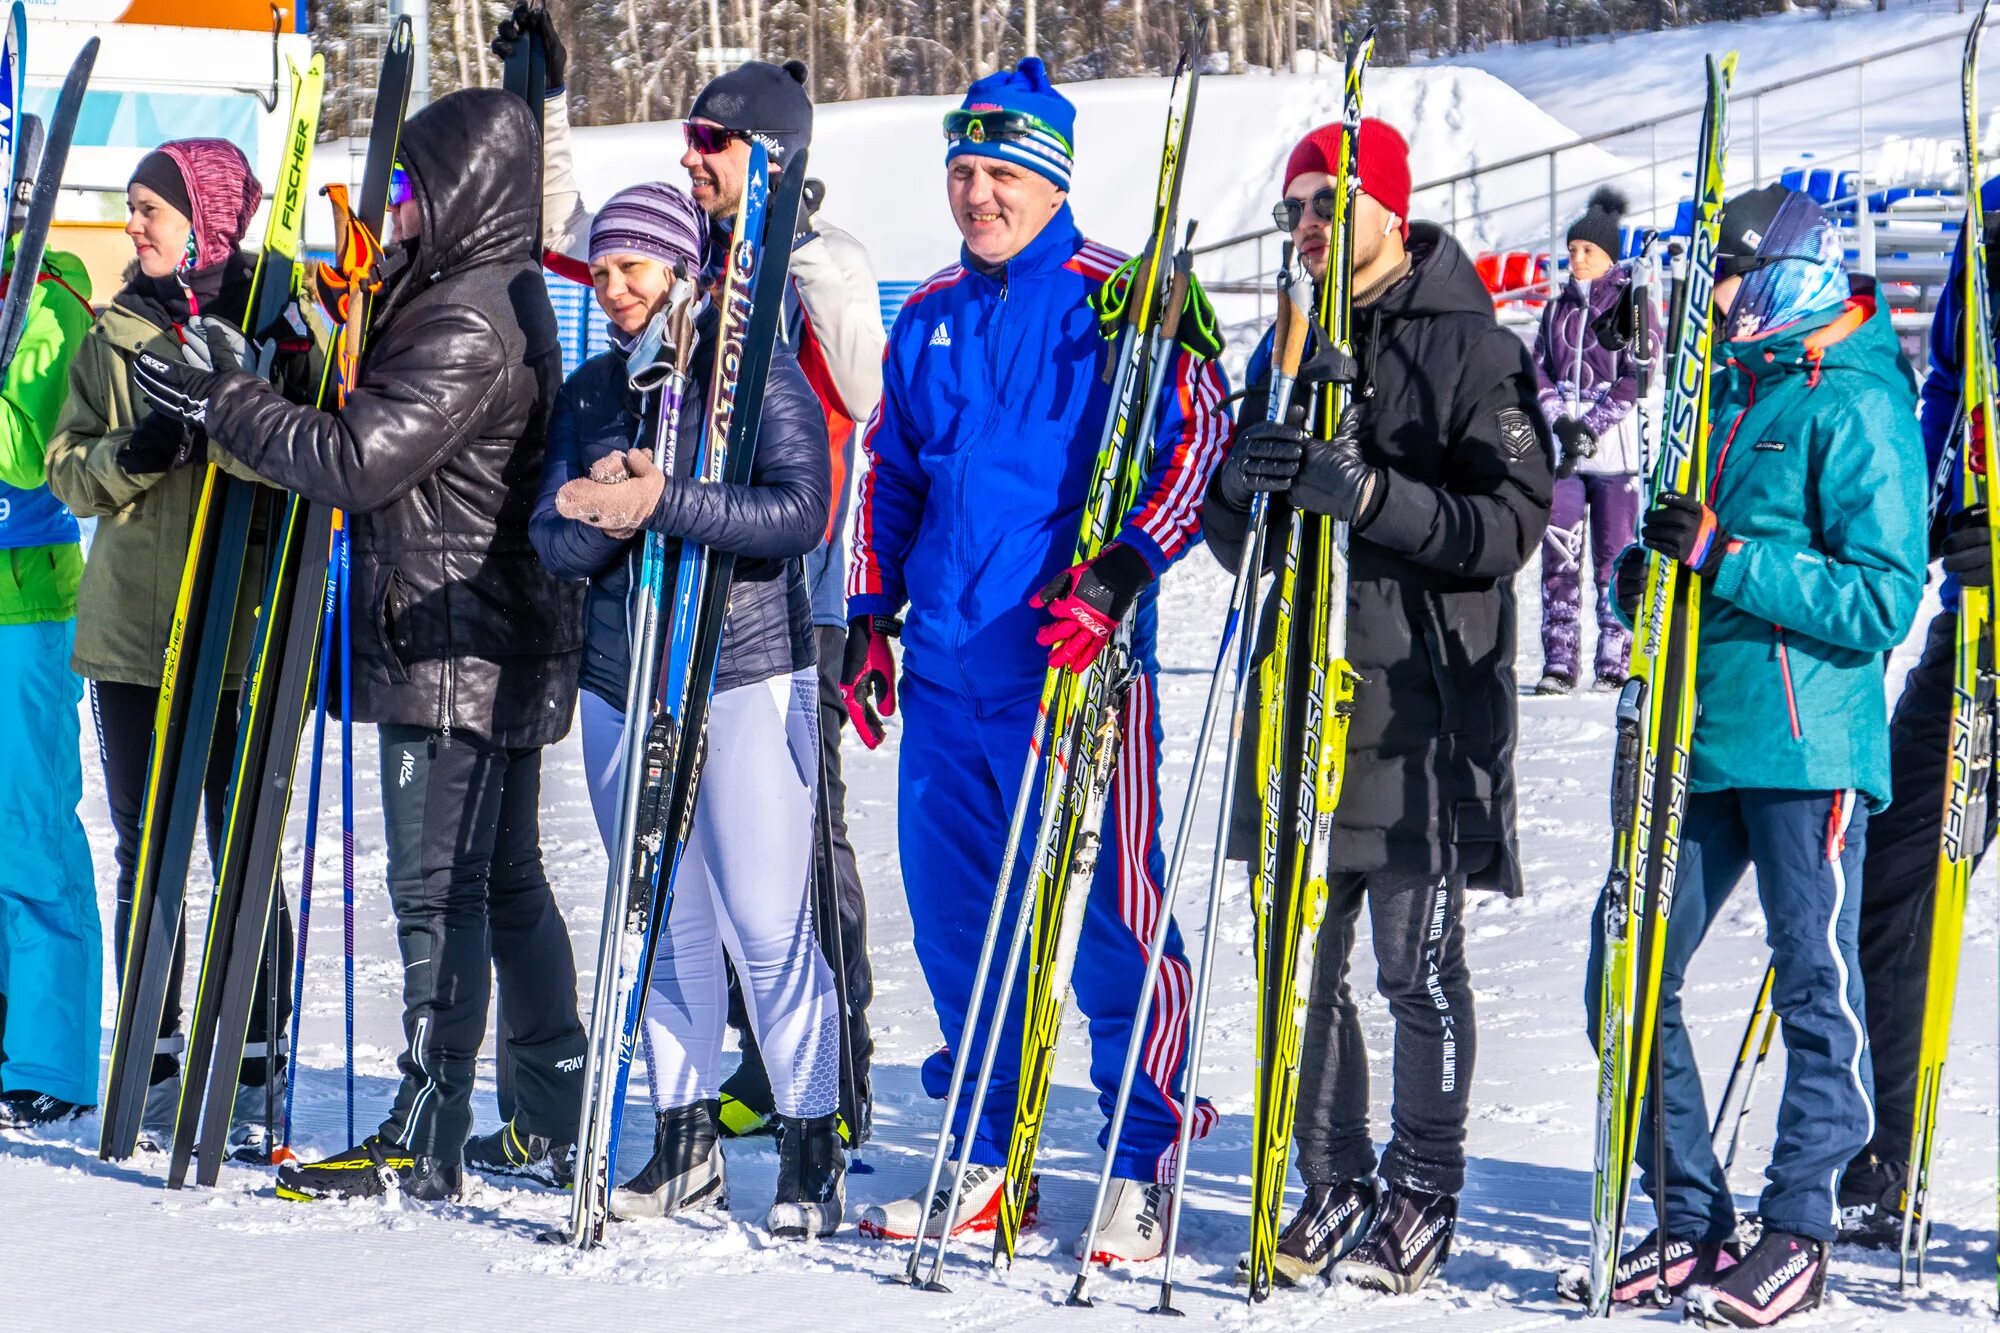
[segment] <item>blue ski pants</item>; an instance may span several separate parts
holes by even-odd
[[[1713,1241],[1727,1237],[1737,1225],[1734,1201],[1711,1145],[1711,1125],[1695,1057],[1682,1016],[1680,995],[1691,957],[1745,872],[1754,867],[1775,974],[1773,1002],[1782,1026],[1786,1068],[1775,1143],[1759,1208],[1765,1227],[1832,1242],[1837,1229],[1837,1190],[1840,1173],[1873,1133],[1872,1074],[1862,1018],[1864,1008],[1857,940],[1867,812],[1855,793],[1738,789],[1689,796],[1661,984],[1661,1029],[1666,1137],[1665,1206],[1671,1235]],[[1651,1098],[1641,1114],[1637,1158],[1647,1196],[1658,1198]],[[1602,964],[1602,904],[1593,927],[1587,997],[1591,1033],[1598,1032],[1598,978]]]
[[[946,1041],[955,1051],[962,1041],[975,973],[1037,709],[1036,698],[985,712],[969,701],[905,672],[899,689],[903,721],[899,784],[899,837],[903,878],[918,954]],[[1104,840],[1087,904],[1073,970],[1073,998],[1089,1022],[1091,1079],[1108,1122],[1134,1025],[1147,948],[1158,919],[1163,864],[1158,839],[1157,763],[1161,731],[1154,674],[1147,670],[1133,684],[1124,708],[1124,737],[1107,803]],[[1192,980],[1177,928],[1168,931],[1158,990],[1141,1040],[1145,1043],[1114,1169],[1122,1179],[1170,1181],[1183,1107],[1181,1088]],[[1004,1164],[1015,1114],[1026,984],[1024,959],[1004,1026],[992,1084],[974,1138],[972,1160],[987,1165]],[[974,1080],[988,1037],[1008,936],[1023,899],[1041,794],[1038,777],[1009,894],[1011,899],[983,1004],[981,1029],[970,1038],[967,1085],[953,1133],[964,1135]],[[927,1091],[942,1099],[948,1082],[949,1057],[932,1059],[923,1072]],[[1205,1135],[1216,1119],[1212,1106],[1197,1104],[1194,1137]]]
[[[39,1091],[77,1104],[96,1104],[100,1042],[102,943],[89,842],[77,813],[82,794],[78,707],[83,683],[69,668],[75,622],[71,620],[0,626],[0,735],[8,738],[6,760],[0,764],[0,982],[0,1091]]]

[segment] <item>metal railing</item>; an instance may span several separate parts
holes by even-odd
[[[1649,206],[1634,211],[1634,217],[1650,218],[1664,230],[1679,194],[1668,200],[1660,188],[1663,170],[1670,170],[1677,181],[1691,162],[1692,153],[1661,153],[1659,129],[1700,117],[1704,106],[1696,104],[1416,184],[1412,198],[1443,191],[1449,195],[1443,219],[1453,233],[1497,215],[1546,201],[1549,254],[1554,258],[1563,255],[1563,200],[1582,191],[1643,173],[1650,177]],[[1731,106],[1748,104],[1750,125],[1748,140],[1751,181],[1765,180],[1765,136],[1825,121],[1820,115],[1768,127],[1764,124],[1764,97],[1846,74],[1856,75],[1854,148],[1831,157],[1815,157],[1816,167],[1853,161],[1862,196],[1867,195],[1868,115],[1866,68],[1942,46],[1961,47],[1964,33],[1953,30],[1734,93]],[[1273,286],[1264,245],[1282,241],[1284,234],[1272,227],[1232,235],[1194,248],[1196,259],[1253,246],[1254,277],[1207,283],[1212,292],[1256,295],[1258,315],[1262,315],[1264,293]],[[1649,138],[1645,158],[1617,171],[1582,182],[1561,183],[1561,156],[1641,134]],[[1546,162],[1547,191],[1478,207],[1469,212],[1461,207],[1461,189],[1493,175]],[[1544,287],[1551,292],[1560,282],[1561,263],[1552,263]],[[1955,138],[1957,126],[1947,127]]]

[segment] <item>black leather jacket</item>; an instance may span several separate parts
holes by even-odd
[[[536,557],[527,531],[541,471],[547,425],[561,378],[558,332],[540,272],[534,126],[525,103],[496,89],[453,92],[409,119],[398,149],[422,211],[422,234],[414,244],[391,248],[356,383],[338,414],[289,404],[252,375],[231,376],[215,391],[207,414],[210,438],[275,484],[348,511],[352,528],[355,631],[353,665],[356,720],[464,730],[502,746],[529,747],[557,741],[571,724],[581,640],[581,589],[553,578]]]
[[[790,351],[778,345],[761,409],[749,486],[671,481],[648,527],[672,538],[688,538],[736,556],[715,687],[720,692],[814,665],[811,605],[800,558],[818,547],[833,500],[824,413]],[[569,378],[558,400],[531,534],[546,567],[562,579],[589,579],[581,686],[621,710],[625,706],[628,671],[631,559],[640,539],[620,540],[555,512],[555,491],[613,450],[652,446],[650,413],[641,439],[641,402],[628,385],[624,355],[612,350],[589,360]],[[712,373],[715,312],[710,307],[696,323],[700,340],[690,366],[690,384],[682,403],[674,476],[691,475],[706,414],[706,389]],[[666,584],[672,588],[680,543],[669,542]]]

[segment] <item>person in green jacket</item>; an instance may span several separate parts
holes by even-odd
[[[1652,1108],[1641,1111],[1638,1157],[1649,1195],[1664,1199],[1668,1287],[1687,1294],[1691,1321],[1757,1328],[1818,1305],[1824,1290],[1840,1174],[1873,1132],[1872,1090],[1857,947],[1860,872],[1868,814],[1890,801],[1884,658],[1906,636],[1921,600],[1926,560],[1925,475],[1913,376],[1871,280],[1844,272],[1838,234],[1810,197],[1774,186],[1741,194],[1724,206],[1714,297],[1720,337],[1711,389],[1707,504],[1671,492],[1658,497],[1642,522],[1641,543],[1699,576],[1701,622],[1689,788],[1661,982],[1665,1180],[1653,1180]],[[1762,1237],[1746,1255],[1735,1246],[1735,1202],[1710,1143],[1709,1117],[1678,997],[1690,958],[1739,881],[1755,869],[1788,1060],[1776,1140],[1761,1201]],[[1651,1236],[1618,1263],[1613,1297],[1633,1301],[1651,1293],[1659,1258]],[[1634,546],[1621,555],[1616,575],[1621,613],[1630,621],[1642,594],[1646,551]],[[1602,939],[1601,905],[1587,986],[1593,1033]]]
[[[89,278],[78,258],[50,249],[44,253],[19,344],[0,384],[0,733],[9,737],[8,760],[0,768],[0,980],[0,1130],[26,1130],[60,1123],[89,1111],[96,1102],[101,994],[101,941],[90,847],[77,811],[82,794],[78,707],[83,685],[68,664],[75,633],[76,596],[83,565],[78,523],[46,487],[44,449],[65,399],[69,367],[92,322]],[[6,252],[6,283],[11,286],[18,238]]]
[[[142,159],[128,187],[128,224],[136,261],[125,283],[89,330],[69,370],[69,397],[47,448],[49,488],[78,516],[98,519],[78,596],[73,668],[90,682],[116,847],[118,909],[114,937],[116,964],[123,976],[154,722],[166,648],[207,461],[253,481],[257,476],[169,414],[150,411],[130,380],[129,359],[142,350],[179,360],[179,328],[196,313],[244,323],[256,260],[239,247],[262,192],[241,150],[221,139],[171,141]],[[236,624],[205,784],[205,811],[211,860],[219,853],[242,681],[263,580],[246,576],[239,592]],[[170,1141],[178,1103],[184,940],[176,952],[142,1120],[140,1147],[160,1150]],[[286,1014],[254,1007],[231,1137],[234,1154],[268,1160],[263,1127],[267,1060],[273,1036],[285,1032]],[[264,534],[253,524],[247,570],[262,569]],[[280,977],[280,1011],[289,1007],[290,979]],[[280,942],[281,971],[289,973],[290,946]]]

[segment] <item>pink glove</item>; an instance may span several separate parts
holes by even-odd
[[[840,687],[847,714],[864,746],[871,750],[878,747],[885,737],[882,716],[893,716],[896,711],[896,668],[890,641],[900,633],[901,624],[893,618],[862,615],[850,620],[844,654]]]
[[[1054,620],[1037,632],[1037,642],[1049,649],[1050,667],[1080,674],[1087,671],[1111,638],[1139,593],[1153,577],[1150,567],[1136,549],[1114,542],[1092,560],[1076,564],[1056,576],[1031,599],[1031,606],[1048,610]]]

